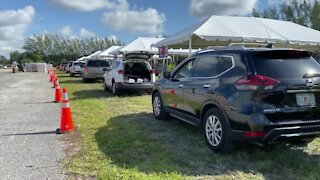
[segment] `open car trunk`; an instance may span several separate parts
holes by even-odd
[[[141,61],[141,60],[139,61],[126,61],[124,64],[124,82],[130,84],[138,84],[151,83],[151,68],[150,70],[146,61]]]

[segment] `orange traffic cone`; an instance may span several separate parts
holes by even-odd
[[[58,81],[58,77],[56,75],[54,76],[53,87],[51,88],[56,88],[56,81]]]
[[[61,91],[60,88],[59,82],[57,79],[56,83],[55,94],[55,98],[54,102],[57,103],[62,101]]]
[[[67,92],[66,88],[63,88],[63,96],[61,112],[61,117],[60,128],[56,130],[58,134],[64,133],[72,131],[74,127],[73,124],[71,112],[68,99]]]
[[[54,81],[54,74],[51,70],[50,77],[50,81],[49,79],[50,82]]]

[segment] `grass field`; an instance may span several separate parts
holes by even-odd
[[[242,144],[237,147],[232,154],[224,155],[214,153],[207,148],[201,131],[197,128],[174,119],[167,121],[161,121],[155,120],[152,114],[151,99],[150,95],[129,95],[116,97],[103,90],[102,83],[81,83],[80,78],[71,78],[65,74],[59,74],[60,84],[67,88],[77,132],[63,137],[74,143],[67,151],[69,155],[64,162],[72,180],[78,177],[86,178],[109,179],[315,179],[320,179],[320,137],[307,145],[294,145],[283,143],[276,144],[266,150],[250,144]]]

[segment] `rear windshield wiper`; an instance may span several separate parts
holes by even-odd
[[[320,77],[320,73],[309,73],[311,74],[308,73],[304,75],[303,78],[307,78]]]

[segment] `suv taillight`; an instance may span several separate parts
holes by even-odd
[[[85,67],[84,70],[86,72],[88,72],[89,71],[88,67]]]
[[[118,74],[123,74],[123,70],[118,70],[118,72],[117,70]]]
[[[246,76],[241,78],[234,83],[235,87],[239,90],[257,90],[260,88],[262,88],[264,90],[270,90],[277,86],[280,82],[280,81],[264,76],[260,75],[248,75]]]

